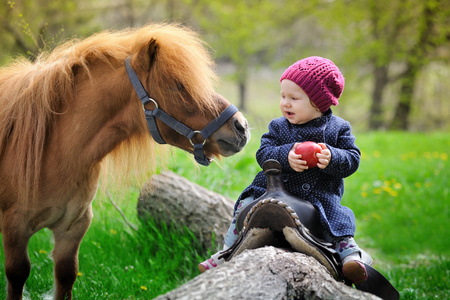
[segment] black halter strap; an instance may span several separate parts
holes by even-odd
[[[155,141],[160,144],[167,144],[161,136],[158,129],[155,118],[157,118],[176,131],[189,139],[194,148],[194,157],[197,162],[202,165],[207,166],[210,164],[210,160],[204,154],[203,146],[209,136],[217,130],[230,118],[239,110],[234,105],[230,104],[217,118],[212,121],[201,131],[193,130],[169,115],[159,108],[157,102],[149,96],[131,65],[130,62],[131,55],[125,61],[126,69],[130,80],[135,90],[143,105],[147,123],[150,133]],[[193,143],[193,137],[198,134],[203,138],[203,143]],[[153,102],[155,106],[155,110],[147,110],[144,105],[150,102]]]

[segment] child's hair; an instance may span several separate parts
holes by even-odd
[[[285,70],[279,81],[286,79],[290,80],[298,85],[309,97],[312,102],[321,112],[325,112],[329,109],[331,105],[335,106],[339,104],[338,100],[342,93],[344,88],[345,80],[338,68],[331,60],[321,57],[313,56],[298,61]]]

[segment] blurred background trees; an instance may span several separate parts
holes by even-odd
[[[310,55],[318,55],[330,58],[338,65],[346,78],[346,86],[340,105],[336,109],[337,113],[364,130],[449,130],[450,106],[446,98],[450,91],[450,2],[446,0],[357,0],[353,1],[305,0],[247,0],[232,2],[220,0],[22,0],[18,1],[5,1],[0,4],[0,36],[2,43],[0,50],[0,64],[4,65],[15,56],[21,55],[33,60],[41,51],[49,51],[62,42],[75,37],[83,37],[104,29],[119,29],[131,26],[139,26],[150,22],[175,21],[192,27],[201,33],[206,42],[210,45],[219,67],[230,69],[228,80],[234,82],[236,93],[236,101],[241,108],[251,114],[254,105],[260,105],[258,97],[270,97],[274,105],[265,110],[278,110],[278,79],[283,69],[297,60]],[[273,94],[268,94],[255,74],[271,73]],[[249,97],[249,87],[251,83],[258,85],[255,96]]]

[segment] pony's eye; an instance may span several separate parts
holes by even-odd
[[[185,87],[184,84],[178,81],[177,81],[174,88],[170,87],[169,89],[174,92],[181,92],[185,91]]]
[[[185,89],[185,87],[183,83],[179,82],[176,83],[176,84],[178,91],[184,91]]]

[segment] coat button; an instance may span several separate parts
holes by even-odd
[[[339,164],[339,169],[340,171],[344,171],[344,170],[348,169],[348,167],[347,163],[343,162]]]
[[[310,188],[310,184],[306,183],[305,182],[302,186],[302,188],[304,191],[308,191]]]

